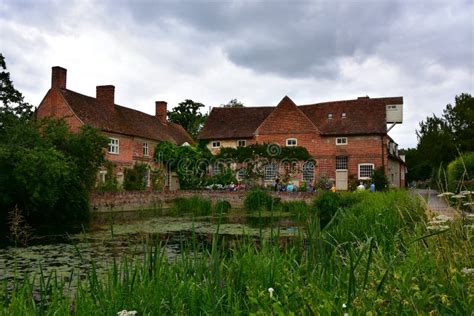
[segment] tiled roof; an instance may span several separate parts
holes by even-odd
[[[81,121],[103,131],[108,132],[117,133],[159,141],[171,141],[179,145],[185,142],[191,143],[193,142],[190,136],[180,125],[172,123],[163,124],[154,116],[135,110],[118,105],[115,105],[113,110],[109,109],[98,102],[96,98],[86,96],[70,90],[64,89],[60,89],[61,93],[66,101]]]
[[[274,109],[274,107],[253,107],[231,108],[221,107],[223,108],[213,108],[204,126],[199,135],[198,139],[211,139],[215,138],[222,139],[245,138],[251,138],[256,130],[265,119]]]
[[[403,97],[377,98],[362,97],[354,100],[337,101],[305,105],[298,106],[299,109],[307,116],[320,132],[323,135],[385,134],[387,132],[386,123],[386,104],[403,104]],[[252,137],[257,129],[276,107],[245,107],[243,108],[214,108],[205,124],[205,125],[198,137],[200,139],[222,139]],[[328,114],[332,114],[332,119],[328,119]]]

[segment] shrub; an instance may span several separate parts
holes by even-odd
[[[244,203],[245,210],[250,212],[260,210],[272,210],[275,203],[274,199],[266,192],[259,189],[251,191],[247,193]]]
[[[218,201],[214,206],[214,213],[218,215],[218,214],[222,214],[226,213],[231,209],[231,205],[228,201],[222,200],[223,201]]]
[[[474,152],[470,152],[460,156],[449,164],[447,169],[448,185],[448,189],[452,192],[457,192],[465,189],[470,190],[474,190],[474,185],[472,180],[474,179]]]
[[[324,191],[317,197],[315,199],[313,203],[313,208],[316,212],[316,213],[320,220],[321,226],[325,226],[329,222],[336,212],[341,205],[341,199],[339,194],[329,191]]]
[[[385,174],[385,172],[383,168],[381,167],[376,169],[375,169],[372,176],[372,179],[371,179],[375,186],[375,189],[378,191],[384,191],[388,189],[388,180]]]
[[[115,175],[114,174],[114,165],[111,161],[107,161],[103,164],[106,168],[107,173],[105,175],[105,181],[103,182],[99,181],[96,188],[98,191],[105,192],[114,192],[119,190],[119,187],[118,182]]]
[[[136,163],[131,169],[127,168],[124,172],[124,183],[123,185],[125,190],[130,191],[135,191],[144,190],[146,186],[146,179],[148,166],[146,164]]]

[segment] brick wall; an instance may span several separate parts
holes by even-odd
[[[63,118],[71,129],[74,132],[78,131],[83,124],[74,114],[58,90],[53,88],[54,89],[50,89],[40,104],[36,112],[37,118],[40,119],[50,117]]]
[[[130,211],[144,209],[152,209],[158,207],[169,207],[171,202],[177,198],[188,198],[194,195],[198,195],[207,198],[209,198],[215,202],[221,200],[227,201],[235,208],[242,208],[246,192],[241,191],[237,192],[217,191],[183,191],[167,192],[147,191],[127,192],[114,192],[92,193],[90,202],[91,210],[95,212],[124,211]],[[310,203],[315,196],[315,193],[303,192],[296,192],[292,193],[284,192],[271,192],[272,195],[279,198],[283,201],[288,201],[303,200]]]

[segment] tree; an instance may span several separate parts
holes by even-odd
[[[14,210],[19,210],[23,215],[30,226],[36,227],[46,224],[58,223],[61,228],[63,224],[83,222],[88,218],[89,210],[89,194],[94,184],[98,168],[104,161],[104,149],[107,144],[107,139],[96,130],[88,126],[82,127],[78,133],[72,133],[64,121],[50,119],[38,122],[32,119],[32,106],[25,102],[22,94],[15,89],[7,71],[4,58],[0,53],[0,64],[3,69],[0,78],[1,89],[0,96],[2,104],[0,110],[0,226],[5,226],[8,212]]]
[[[11,79],[10,78],[10,74],[7,70],[6,64],[4,56],[0,52],[0,67],[2,70],[0,74],[0,103],[1,101],[0,109],[0,139],[7,128],[19,120],[25,121],[30,119],[32,116],[32,105],[25,102],[22,93],[15,88]]]
[[[244,104],[236,99],[234,99],[236,98],[232,99],[226,104],[221,104],[222,107],[239,108],[244,107]]]
[[[463,93],[455,98],[455,105],[448,104],[444,110],[441,117],[434,115],[421,122],[419,130],[416,131],[418,139],[418,143],[416,149],[407,150],[406,158],[408,169],[408,177],[409,181],[418,180],[423,180],[431,178],[435,175],[440,167],[446,168],[448,164],[456,158],[459,154],[474,151],[474,117],[474,100],[469,94]]]
[[[178,104],[178,106],[172,109],[174,110],[168,112],[168,117],[169,121],[174,123],[179,124],[195,139],[203,126],[207,118],[207,115],[203,115],[198,109],[205,107],[205,105],[201,103],[195,102],[189,99],[188,99]]]

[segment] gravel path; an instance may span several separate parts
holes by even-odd
[[[444,215],[453,218],[459,216],[459,213],[453,208],[448,205],[444,197],[438,197],[438,192],[435,190],[412,189],[412,192],[422,197],[427,203],[429,209],[434,216],[440,215]]]

